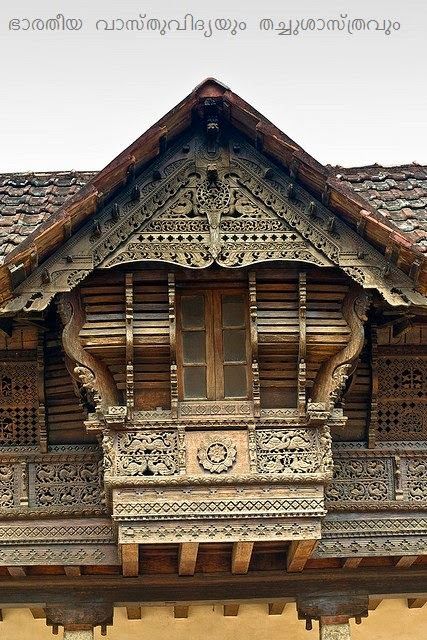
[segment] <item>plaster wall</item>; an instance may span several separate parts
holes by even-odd
[[[313,630],[309,632],[305,630],[304,621],[298,621],[294,605],[288,604],[282,616],[268,616],[266,604],[241,605],[238,617],[223,617],[222,606],[196,606],[190,607],[188,619],[174,619],[172,607],[144,607],[142,620],[127,620],[125,608],[115,609],[114,626],[108,629],[107,640],[140,640],[145,637],[151,640],[231,640],[318,640],[317,624],[313,624]],[[352,640],[427,640],[427,608],[409,610],[404,599],[400,600],[384,600],[359,626],[351,622]],[[53,640],[51,629],[47,627],[44,620],[35,620],[28,609],[3,609],[3,621],[0,625],[0,640]],[[95,630],[95,640],[101,640],[100,629]],[[62,631],[59,632],[58,640],[62,640]]]

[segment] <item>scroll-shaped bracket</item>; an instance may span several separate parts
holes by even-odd
[[[359,356],[364,344],[364,324],[367,319],[366,312],[370,302],[370,296],[360,287],[354,285],[348,292],[344,299],[342,312],[350,330],[350,338],[345,347],[328,360],[322,364],[315,380],[312,392],[312,403],[323,403],[330,411],[343,392],[346,381],[354,370]]]
[[[120,395],[113,377],[107,366],[103,362],[86,351],[83,346],[79,337],[79,333],[86,319],[78,290],[62,294],[59,305],[59,310],[64,326],[62,337],[62,342],[65,353],[74,365],[73,374],[89,392],[93,397],[97,411],[106,413],[109,406],[116,406],[121,404]]]

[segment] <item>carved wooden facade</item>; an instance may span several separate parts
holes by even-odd
[[[298,178],[297,168],[279,163],[234,126],[223,99],[202,99],[191,126],[161,147],[157,158],[139,168],[130,162],[126,177],[64,243],[22,279],[19,264],[9,266],[15,292],[2,306],[4,332],[0,339],[0,546],[3,565],[117,565],[140,545],[236,544],[286,544],[290,572],[295,551],[318,540],[312,559],[427,555],[426,503],[427,435],[427,357],[424,312],[427,302],[411,276],[329,207],[327,193],[321,202]]]

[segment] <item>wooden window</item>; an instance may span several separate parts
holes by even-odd
[[[181,400],[203,400],[245,399],[249,397],[250,379],[248,362],[250,364],[248,321],[248,303],[246,294],[242,291],[207,290],[181,293],[178,300],[178,337],[179,395]]]

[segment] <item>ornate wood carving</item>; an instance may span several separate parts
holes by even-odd
[[[323,403],[328,407],[334,404],[340,396],[344,388],[345,383],[354,368],[355,364],[364,344],[364,323],[367,319],[365,314],[369,303],[369,296],[358,287],[352,287],[347,294],[343,303],[343,315],[350,329],[350,339],[345,347],[322,365],[315,380],[312,392],[312,399],[314,403]]]
[[[84,349],[79,338],[79,333],[85,321],[85,315],[81,303],[79,293],[75,291],[61,296],[60,311],[64,325],[62,340],[65,353],[75,365],[74,372],[76,378],[80,380],[84,388],[89,391],[97,408],[107,410],[109,406],[121,405],[120,396],[115,381],[107,366]]]
[[[382,356],[376,355],[376,366],[378,379],[377,416],[375,437],[378,441],[397,440],[420,440],[427,437],[427,358],[423,357],[405,356]]]
[[[47,452],[46,414],[45,407],[45,390],[44,385],[45,379],[44,356],[44,337],[43,332],[39,330],[38,334],[37,357],[37,385],[39,406],[38,407],[38,419],[39,441],[39,447],[41,452]]]
[[[170,385],[171,407],[171,416],[176,418],[178,415],[178,381],[176,357],[176,301],[175,278],[174,273],[168,273],[168,291],[169,313],[170,352]]]
[[[134,340],[133,317],[133,273],[127,273],[125,277],[125,327],[126,347],[125,352],[126,356],[126,402],[129,419],[132,419],[134,408]]]
[[[299,277],[299,284],[298,288],[299,298],[299,303],[298,307],[299,315],[299,341],[298,364],[298,407],[300,415],[304,415],[306,410],[306,365],[307,343],[307,325],[306,321],[307,299],[307,280],[305,272],[300,272]]]
[[[253,409],[254,417],[260,417],[260,384],[259,375],[258,352],[258,340],[257,317],[256,281],[256,276],[255,272],[249,272],[249,293],[250,315],[250,334],[251,342],[252,364],[252,389]]]
[[[44,410],[42,389],[43,385],[43,360],[38,348],[38,360],[16,361],[5,361],[0,364],[0,448],[5,451],[21,450],[43,450],[45,438]]]
[[[5,305],[5,312],[44,309],[56,292],[71,290],[96,267],[104,268],[135,261],[158,260],[187,267],[202,268],[216,262],[220,265],[233,268],[271,260],[289,260],[306,262],[321,266],[337,266],[365,288],[377,288],[391,305],[426,304],[425,298],[414,291],[412,280],[363,240],[343,222],[334,217],[322,203],[316,202],[313,216],[313,198],[240,137],[232,132],[228,148],[224,145],[212,155],[208,152],[205,138],[197,139],[195,144],[189,145],[190,152],[182,151],[189,139],[181,140],[165,152],[118,195],[113,204],[106,205],[97,217],[95,234],[90,222],[67,241],[62,249],[46,261],[16,289],[16,298]]]
[[[374,448],[376,444],[376,434],[378,426],[378,380],[377,359],[378,343],[377,328],[375,324],[371,324],[371,380],[372,378],[371,387],[371,404],[369,416],[368,437],[368,444],[369,448]]]
[[[314,558],[336,557],[355,558],[371,557],[378,555],[396,556],[401,555],[410,556],[416,554],[425,554],[427,550],[427,521],[424,514],[401,516],[388,512],[383,514],[379,517],[375,514],[370,515],[353,513],[328,514],[322,524],[322,536],[313,554]]]
[[[330,510],[352,509],[356,511],[369,510],[416,510],[425,508],[427,501],[427,482],[424,475],[427,463],[426,449],[420,451],[404,449],[405,443],[394,443],[394,449],[366,449],[362,447],[352,451],[351,444],[340,447],[334,446],[334,474],[333,481],[326,491],[326,499]]]
[[[69,516],[88,517],[111,512],[125,565],[138,575],[138,544],[181,544],[181,573],[193,573],[200,542],[233,542],[233,571],[247,570],[254,541],[291,541],[287,570],[300,570],[319,537],[326,503],[333,517],[326,519],[316,557],[359,557],[363,554],[415,555],[427,538],[419,512],[426,509],[426,447],[415,440],[425,437],[426,358],[418,354],[383,352],[372,336],[373,386],[369,448],[353,443],[334,447],[334,476],[330,430],[346,424],[340,397],[362,351],[368,298],[365,289],[377,289],[391,306],[427,303],[414,289],[410,279],[327,210],[328,192],[321,204],[299,186],[294,162],[290,178],[232,130],[220,131],[220,116],[207,104],[204,132],[179,139],[142,173],[133,172],[121,192],[20,286],[5,311],[41,311],[57,292],[62,292],[63,346],[79,393],[89,399],[86,429],[99,437],[100,449],[48,448],[43,409],[50,406],[43,389],[43,339],[31,343],[31,356],[16,358],[6,336],[0,372],[0,515],[12,523],[8,535],[0,526],[0,542],[9,565],[57,562],[61,557],[71,564],[114,562],[112,529],[79,533],[63,523],[59,543],[66,550],[50,549],[56,528],[51,522],[37,531],[24,520]],[[196,291],[196,278],[214,300],[214,319],[221,317],[224,290],[248,299],[249,333],[242,323],[222,324],[205,355],[192,364],[215,363],[215,393],[199,393],[178,402],[178,396],[176,287]],[[226,366],[247,366],[248,391],[225,394],[221,388]],[[246,338],[246,359],[212,355],[225,351],[223,332],[231,328]],[[295,262],[294,267],[259,268],[255,274],[253,264],[277,261]],[[389,313],[384,302],[376,303],[377,320]],[[124,272],[128,263],[148,262],[145,268]],[[350,510],[364,514],[364,519],[344,516]],[[214,267],[191,278],[189,270]],[[17,537],[30,535],[35,551],[25,542]],[[16,519],[23,519],[22,532],[17,533]],[[152,263],[167,263],[180,268],[162,267]],[[81,285],[81,281],[96,268],[97,272]],[[307,404],[307,388],[315,381]]]

